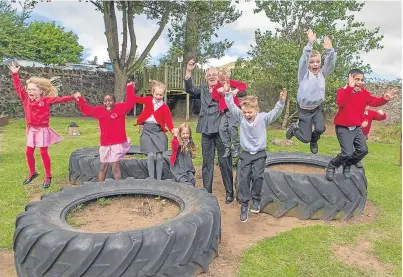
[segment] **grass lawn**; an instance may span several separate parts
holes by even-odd
[[[376,206],[379,213],[374,223],[339,227],[321,225],[297,228],[266,240],[254,246],[244,253],[240,270],[240,276],[296,276],[378,276],[369,270],[347,265],[335,259],[331,246],[335,244],[354,246],[361,240],[370,241],[373,246],[372,255],[388,268],[385,272],[397,276],[402,276],[401,265],[401,235],[402,225],[401,210],[402,182],[399,164],[399,143],[401,126],[378,126],[372,136],[379,136],[384,143],[368,142],[370,154],[363,161],[368,181],[368,197]],[[31,186],[23,186],[22,183],[28,172],[25,160],[25,124],[23,119],[11,121],[8,126],[0,128],[0,248],[11,249],[14,230],[15,217],[24,210],[24,205],[28,203]],[[97,121],[84,118],[52,118],[52,127],[65,138],[60,144],[50,147],[49,152],[51,157],[53,178],[50,192],[56,192],[68,182],[68,160],[71,153],[78,148],[97,146],[99,142],[99,134]],[[339,147],[336,137],[324,135],[319,143],[320,154],[333,156],[338,153]],[[282,147],[268,144],[268,151],[309,151],[309,146],[299,142],[294,147]],[[133,126],[134,118],[128,118],[127,123],[128,135],[134,144],[139,144],[138,127]],[[67,125],[74,120],[80,127],[81,137],[67,137]],[[268,135],[268,143],[273,138],[284,138],[284,130],[269,130]],[[39,153],[37,150],[35,156],[39,173],[38,182],[42,182],[44,174]],[[200,146],[200,135],[195,133],[196,122],[191,123],[195,141]],[[202,164],[201,148],[199,148],[194,164]]]

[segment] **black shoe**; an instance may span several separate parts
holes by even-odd
[[[286,133],[286,137],[289,141],[294,135],[295,130],[298,129],[297,125],[296,123],[292,123]]]
[[[241,205],[240,218],[241,222],[246,222],[248,218],[248,213],[249,207],[247,206]]]
[[[329,181],[333,181],[334,179],[335,169],[332,167],[328,167],[326,171],[326,179]]]
[[[310,149],[313,154],[317,154],[318,152],[318,143],[316,142],[310,142]]]
[[[344,165],[343,166],[343,176],[348,179],[349,178],[351,177],[351,170],[350,166]]]
[[[231,154],[231,148],[225,148],[225,152],[222,157],[225,158],[229,157]]]
[[[233,202],[234,198],[230,196],[227,196],[225,202],[225,204],[229,204],[229,203]]]
[[[253,201],[253,205],[251,209],[250,208],[250,212],[255,213],[259,213],[260,211],[260,203],[256,201]]]
[[[355,166],[358,168],[363,168],[363,166],[361,162],[362,161],[358,162]]]
[[[23,183],[23,185],[26,185],[33,181],[35,178],[39,176],[39,175],[36,171],[34,174],[30,175],[29,176]]]
[[[50,187],[51,183],[51,181],[52,177],[46,177],[50,180],[48,182],[44,181],[42,186],[44,187],[42,188],[46,188],[45,189]]]

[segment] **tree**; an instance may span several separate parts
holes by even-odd
[[[277,90],[283,86],[287,88],[290,101],[288,108],[291,114],[297,110],[297,76],[298,64],[303,48],[307,42],[306,31],[310,28],[316,33],[318,37],[329,36],[337,53],[336,69],[326,80],[326,95],[325,108],[335,109],[335,92],[337,88],[344,85],[344,80],[349,69],[359,67],[367,73],[371,72],[370,65],[364,65],[360,57],[360,52],[368,52],[374,49],[381,49],[382,47],[380,43],[383,37],[379,35],[379,28],[368,30],[364,28],[364,23],[355,21],[353,12],[360,11],[364,5],[353,0],[345,1],[276,1],[256,1],[257,7],[255,13],[264,11],[271,21],[279,24],[275,31],[262,33],[258,29],[255,34],[256,44],[248,53],[249,61],[244,69],[244,73],[240,74],[239,66],[233,71],[236,75],[244,75],[245,80],[249,80],[258,95],[266,93],[268,88],[273,95],[279,94]],[[314,49],[324,52],[323,46],[315,42]],[[283,127],[287,125],[289,118],[286,117],[283,122]]]
[[[226,39],[222,41],[212,42],[212,37],[218,37],[217,32],[224,25],[235,21],[243,13],[236,11],[235,6],[229,1],[183,1],[177,3],[177,8],[172,16],[171,25],[168,36],[172,44],[168,54],[160,61],[176,64],[178,57],[183,57],[184,64],[192,56],[197,58],[199,62],[203,63],[209,58],[219,58],[223,56],[225,50],[231,47],[233,43]]]
[[[27,23],[26,25],[25,20],[30,14],[26,12],[21,13],[21,14],[17,12],[17,10],[12,8],[10,3],[5,0],[0,0],[0,59],[17,58],[29,58],[33,56],[35,46],[31,38],[33,36],[26,32]]]
[[[33,57],[35,60],[40,61],[46,64],[62,64],[80,62],[84,47],[78,44],[78,36],[72,32],[66,32],[63,27],[57,26],[55,22],[48,23],[35,21],[29,25],[27,30],[35,40],[35,44],[36,48]]]
[[[161,34],[167,23],[174,3],[170,1],[90,1],[103,13],[105,28],[105,35],[107,39],[108,52],[115,74],[115,83],[114,92],[118,102],[124,99],[126,83],[129,75],[133,74],[135,70],[139,68],[148,55],[151,49]],[[145,14],[148,19],[156,20],[159,27],[140,56],[136,59],[137,48],[137,44],[133,21],[135,16],[139,14]],[[122,12],[123,37],[121,47],[119,47],[118,31],[116,13],[116,8]],[[130,39],[130,48],[128,48],[128,43]]]

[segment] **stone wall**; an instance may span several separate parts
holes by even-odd
[[[114,74],[109,72],[91,72],[71,70],[64,70],[49,68],[21,68],[20,73],[20,77],[24,83],[31,76],[38,76],[47,78],[58,77],[57,84],[60,84],[59,95],[64,96],[76,91],[81,92],[88,102],[92,105],[102,105],[104,95],[112,93],[114,88]],[[0,99],[0,115],[3,113],[12,117],[23,117],[24,115],[21,103],[13,89],[11,75],[7,67],[0,65],[0,86],[1,90]],[[401,122],[402,102],[401,84],[396,86],[398,90],[398,96],[385,106],[373,109],[381,109],[386,112],[388,116],[386,123]],[[179,118],[185,118],[186,112],[186,99],[185,95],[168,96],[168,104],[172,111],[172,115]],[[52,105],[52,115],[57,116],[80,116],[81,114],[73,101],[66,104]],[[389,87],[388,85],[368,84],[367,89],[376,95],[381,96]],[[136,105],[137,115],[142,109],[142,105]],[[190,101],[190,115],[193,116],[192,111],[192,98]],[[261,110],[266,110],[263,106]]]
[[[90,72],[71,70],[64,70],[49,68],[21,68],[19,74],[24,85],[26,80],[33,76],[45,77],[46,78],[59,77],[55,84],[61,85],[59,88],[59,95],[62,96],[70,95],[74,92],[79,91],[91,105],[96,105],[103,104],[103,95],[113,93],[114,85],[114,74],[107,72]],[[12,117],[23,117],[24,115],[21,103],[13,88],[12,77],[7,66],[0,65],[0,86],[1,90],[0,103],[0,114],[4,113]],[[73,101],[65,104],[52,105],[52,115],[59,116],[79,116],[81,114]]]

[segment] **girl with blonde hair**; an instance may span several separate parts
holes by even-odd
[[[147,153],[148,157],[148,161],[147,164],[150,178],[161,180],[162,176],[163,162],[163,158],[162,153],[168,149],[168,139],[165,133],[169,131],[165,128],[167,127],[172,134],[177,135],[178,129],[174,127],[170,110],[167,104],[162,100],[166,89],[166,85],[159,81],[154,80],[150,80],[150,88],[152,96],[141,97],[139,96],[135,96],[135,102],[144,105],[144,109],[138,117],[137,122],[138,125],[143,125],[143,130],[140,139],[140,151]],[[156,159],[156,167],[155,164],[155,157]]]
[[[49,126],[50,116],[50,108],[52,104],[63,103],[74,100],[74,96],[69,96],[57,97],[57,89],[48,78],[32,77],[27,81],[26,89],[22,84],[18,74],[20,67],[13,61],[9,68],[12,73],[13,83],[14,88],[18,96],[22,101],[25,114],[27,143],[26,152],[26,157],[29,170],[29,175],[23,183],[25,185],[29,184],[39,175],[35,168],[35,163],[34,152],[36,147],[39,147],[42,160],[45,171],[45,178],[43,184],[43,188],[48,188],[51,184],[52,175],[51,174],[51,163],[48,151],[48,147],[61,141],[63,138]]]

